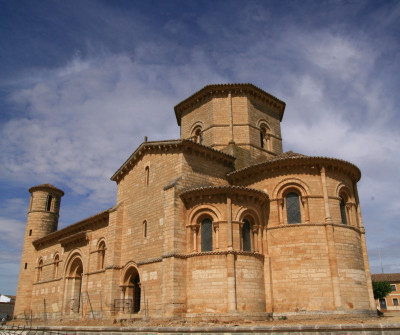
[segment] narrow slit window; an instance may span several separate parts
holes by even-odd
[[[143,237],[146,238],[147,238],[147,227],[148,229],[147,225],[147,221],[144,221],[143,224]]]
[[[51,210],[52,202],[53,198],[52,195],[48,195],[46,205],[46,211],[50,211]]]
[[[54,279],[57,278],[58,274],[59,261],[59,257],[57,254],[54,259],[54,263],[53,276]]]
[[[26,270],[28,265],[26,262],[24,265],[24,269]]]
[[[265,135],[262,129],[260,132],[260,144],[261,148],[264,148],[264,137]]]
[[[149,166],[146,166],[145,169],[145,185],[148,185],[149,183]]]
[[[347,221],[346,208],[346,204],[343,198],[344,197],[340,197],[340,205],[341,219],[343,224],[347,225]]]
[[[250,222],[246,219],[244,220],[243,221],[242,235],[243,247],[243,251],[251,251],[251,226]]]
[[[29,236],[32,236],[32,229],[30,229],[29,232]]]

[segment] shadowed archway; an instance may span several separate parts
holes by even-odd
[[[123,284],[124,300],[131,300],[131,313],[137,313],[140,311],[141,293],[141,288],[140,277],[138,271],[135,267],[131,266],[125,273]]]

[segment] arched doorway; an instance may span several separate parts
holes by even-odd
[[[125,273],[123,289],[124,293],[124,300],[128,300],[131,301],[131,313],[137,313],[140,311],[141,295],[141,288],[140,277],[137,269],[132,266]]]
[[[71,260],[66,272],[66,283],[65,310],[66,312],[79,313],[80,309],[81,297],[81,292],[83,269],[82,259],[78,256],[74,256]]]

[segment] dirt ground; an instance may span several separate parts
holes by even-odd
[[[367,324],[388,323],[400,323],[400,312],[388,312],[380,317],[356,317],[342,316],[334,317],[322,316],[316,319],[308,317],[301,318],[273,319],[262,321],[257,321],[240,319],[228,321],[217,320],[217,318],[204,321],[170,320],[152,320],[148,321],[138,320],[106,320],[102,319],[96,320],[73,321],[67,320],[49,320],[45,325],[52,326],[99,326],[132,327],[171,327],[184,326],[188,327],[193,326],[246,326],[263,325],[267,326],[278,325],[291,325],[300,324],[304,325],[343,324],[354,324],[363,323]],[[26,325],[24,321],[9,321],[7,325],[17,325],[21,326]],[[34,327],[44,325],[43,321],[39,322],[33,320],[32,325]]]

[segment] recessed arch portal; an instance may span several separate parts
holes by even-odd
[[[141,306],[141,285],[139,272],[136,266],[130,264],[125,270],[123,275],[122,286],[123,297],[124,301],[129,301],[129,308],[132,313],[139,313]]]
[[[79,313],[80,309],[81,297],[81,293],[83,270],[83,264],[81,256],[79,253],[74,253],[70,258],[67,264],[65,273],[66,285],[65,303],[64,304],[65,308],[65,312],[75,313]]]

